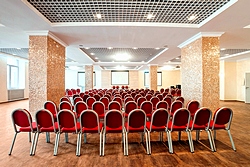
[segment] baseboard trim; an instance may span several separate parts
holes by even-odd
[[[221,100],[219,101],[228,102],[239,102],[246,103],[244,101],[236,100]]]

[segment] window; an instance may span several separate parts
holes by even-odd
[[[81,87],[85,87],[85,72],[78,72],[77,79],[77,85]],[[95,72],[93,72],[93,85],[96,86]]]
[[[8,89],[18,89],[19,87],[19,61],[17,59],[13,58],[8,58],[7,61],[7,85]]]
[[[149,86],[149,72],[144,72],[144,86]],[[157,86],[162,86],[162,72],[157,72]]]

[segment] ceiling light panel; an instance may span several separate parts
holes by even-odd
[[[88,49],[82,48],[80,49],[87,54],[93,61],[97,62],[97,57],[100,62],[110,62],[114,61],[115,62],[119,62],[119,60],[117,60],[113,57],[116,55],[126,55],[130,58],[126,61],[130,60],[128,61],[132,62],[140,62],[144,61],[146,62],[148,61],[156,55],[158,54],[166,48],[161,48],[157,50],[154,48],[139,48],[135,49],[131,48],[115,48],[111,49],[105,48],[92,48]],[[94,55],[91,55],[91,53],[94,53]],[[125,61],[127,60],[123,60],[121,61]]]
[[[166,0],[162,1],[148,0],[106,0],[108,1],[100,0],[55,0],[26,0],[30,4],[52,23],[95,22],[137,22],[160,23],[169,23],[192,24],[198,24],[200,23],[217,11],[225,5],[231,1],[229,0]],[[197,18],[194,20],[190,20],[186,19],[191,15],[195,15]],[[148,14],[153,14],[151,18],[147,19]],[[97,19],[96,14],[100,14],[101,18]]]

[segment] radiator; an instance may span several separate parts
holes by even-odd
[[[8,90],[8,101],[12,101],[17,100],[24,99],[24,89],[14,89],[12,90]]]

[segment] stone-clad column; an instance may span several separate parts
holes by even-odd
[[[150,65],[149,68],[149,88],[152,90],[156,91],[157,89],[157,70],[158,66],[156,65]]]
[[[45,101],[50,100],[54,101],[59,106],[59,101],[62,96],[64,96],[65,90],[65,46],[60,42],[56,42],[55,37],[47,33],[47,35],[30,35],[29,38],[29,110],[33,113],[42,108]]]
[[[93,89],[93,65],[85,65],[85,90],[89,90]]]
[[[214,112],[219,106],[219,66],[220,64],[219,59],[220,55],[220,51],[219,36],[223,33],[215,33],[211,34],[205,33],[200,33],[191,39],[191,42],[187,42],[182,45],[180,45],[181,49],[181,56],[182,60],[181,71],[182,80],[181,78],[182,90],[182,95],[186,102],[190,100],[198,100],[203,107],[209,107]]]

